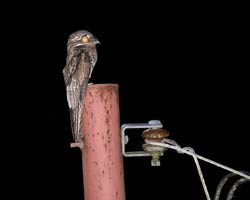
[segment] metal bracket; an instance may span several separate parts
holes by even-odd
[[[121,127],[121,138],[122,148],[122,152],[125,157],[136,157],[149,156],[153,156],[149,153],[144,151],[134,151],[126,152],[125,146],[128,142],[129,139],[127,135],[125,135],[125,131],[128,129],[147,129],[152,128],[150,129],[158,128],[162,128],[163,126],[159,120],[151,120],[147,123],[135,123],[123,124]]]

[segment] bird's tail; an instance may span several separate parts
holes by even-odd
[[[73,138],[76,142],[81,141],[82,139],[83,134],[82,133],[82,105],[81,103],[74,109],[70,109],[70,113],[71,127]]]

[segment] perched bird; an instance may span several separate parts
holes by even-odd
[[[83,104],[85,93],[88,83],[89,79],[91,76],[92,72],[97,60],[97,53],[96,46],[99,42],[91,33],[85,30],[81,30],[75,32],[70,35],[68,40],[67,47],[67,54],[66,65],[63,71],[64,79],[66,87],[67,99],[70,112],[71,126],[73,138],[76,142],[81,141],[83,136],[82,129],[82,114]]]

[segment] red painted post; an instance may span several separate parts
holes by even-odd
[[[121,147],[120,128],[119,103],[118,85],[114,84],[94,84],[88,86],[86,93],[83,114],[83,128],[84,138],[82,151],[83,171],[84,194],[85,200],[125,200],[124,174],[123,169],[123,164]]]

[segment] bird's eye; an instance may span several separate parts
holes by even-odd
[[[87,43],[89,40],[87,36],[83,36],[81,40],[83,43]]]

